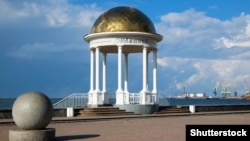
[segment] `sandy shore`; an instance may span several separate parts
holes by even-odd
[[[77,122],[73,120],[65,122],[51,122],[48,126],[48,128],[56,128],[56,140],[59,141],[161,141],[165,140],[174,141],[185,141],[185,128],[187,124],[223,124],[227,125],[232,124],[237,124],[250,125],[250,113],[236,114],[204,115],[170,116],[149,118],[145,118],[112,119],[99,120],[87,121],[77,121]],[[8,134],[10,129],[15,129],[18,127],[14,124],[0,124],[0,141],[8,141]]]

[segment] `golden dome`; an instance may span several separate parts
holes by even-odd
[[[116,7],[109,10],[100,15],[97,19],[92,27],[91,32],[91,33],[110,32],[119,32],[123,31],[136,32],[143,32],[156,34],[156,31],[154,26],[150,19],[143,13],[140,11],[136,9],[131,7],[126,7],[122,6],[120,7]]]

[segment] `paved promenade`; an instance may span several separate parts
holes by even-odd
[[[168,141],[185,141],[185,126],[188,124],[227,124],[225,125],[233,124],[237,124],[250,125],[250,111],[247,112],[238,112],[229,113],[231,112],[219,113],[210,113],[188,114],[175,114],[156,116],[140,116],[114,117],[106,118],[108,117],[91,118],[87,117],[59,118],[53,118],[52,122],[48,126],[48,128],[56,128],[56,141]],[[18,127],[10,120],[0,120],[0,141],[8,141],[8,135],[9,129],[15,129]]]

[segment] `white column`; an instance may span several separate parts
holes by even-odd
[[[102,89],[103,93],[106,93],[106,55],[107,57],[106,53],[103,53],[103,83],[102,81],[103,87],[103,91]]]
[[[102,103],[104,104],[108,104],[109,102],[109,98],[107,93],[106,84],[107,80],[106,79],[106,65],[107,67],[106,62],[107,54],[105,53],[103,53],[103,81],[102,85],[103,83],[102,89],[103,87],[102,94],[102,101],[103,99]]]
[[[92,93],[94,90],[94,51],[92,48],[90,51],[90,88],[89,93]]]
[[[124,105],[125,102],[124,95],[122,88],[122,47],[120,44],[118,47],[118,80],[117,84],[118,82],[118,87],[116,93],[116,105]]]
[[[147,91],[147,47],[143,47],[143,87],[142,91],[145,92]]]
[[[149,104],[150,96],[149,91],[148,93],[147,83],[148,77],[147,79],[148,69],[147,71],[148,67],[147,68],[148,64],[147,66],[148,62],[148,57],[147,48],[145,45],[143,48],[143,81],[142,79],[143,83],[143,88],[141,92],[140,93],[140,104]]]
[[[124,92],[128,92],[128,54],[126,54],[128,53],[124,54],[125,62],[125,74],[124,87]]]
[[[88,95],[88,106],[91,106],[93,103],[93,99],[94,85],[94,50],[92,49],[90,49],[90,89]]]
[[[99,47],[96,47],[96,53],[95,51],[96,56],[95,54],[96,60],[95,59],[96,63],[95,66],[96,64],[96,75],[95,73],[96,79],[96,84],[95,91],[98,92],[100,91],[99,86],[99,82],[100,84],[99,79],[100,79],[99,76],[99,64],[100,66],[99,61],[99,56],[100,54]]]
[[[160,103],[159,102],[157,91],[157,50],[154,50],[153,53],[153,64],[154,62],[153,67],[154,65],[153,70],[153,85],[152,96],[155,96],[151,98],[154,98],[154,103],[156,104]]]
[[[153,66],[154,64],[153,71],[153,89],[152,93],[157,93],[157,50],[154,50],[153,53],[153,64],[154,62]]]
[[[125,100],[125,104],[129,104],[130,102],[129,103],[129,98],[128,83],[128,53],[126,53],[125,55],[124,53],[125,61],[125,73],[124,88]]]
[[[148,57],[149,59],[148,55],[149,57],[149,52],[147,52],[146,55],[146,89],[148,92],[148,68],[149,70],[148,65]]]
[[[117,92],[122,92],[122,46],[118,46],[118,85]]]

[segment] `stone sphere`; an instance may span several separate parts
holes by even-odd
[[[35,130],[44,129],[50,122],[52,118],[53,114],[53,107],[51,102],[49,98],[44,94],[40,92],[35,91],[31,91],[31,92],[24,93],[19,96],[15,101],[12,108],[12,113],[13,119],[17,126],[22,129],[25,130]]]

